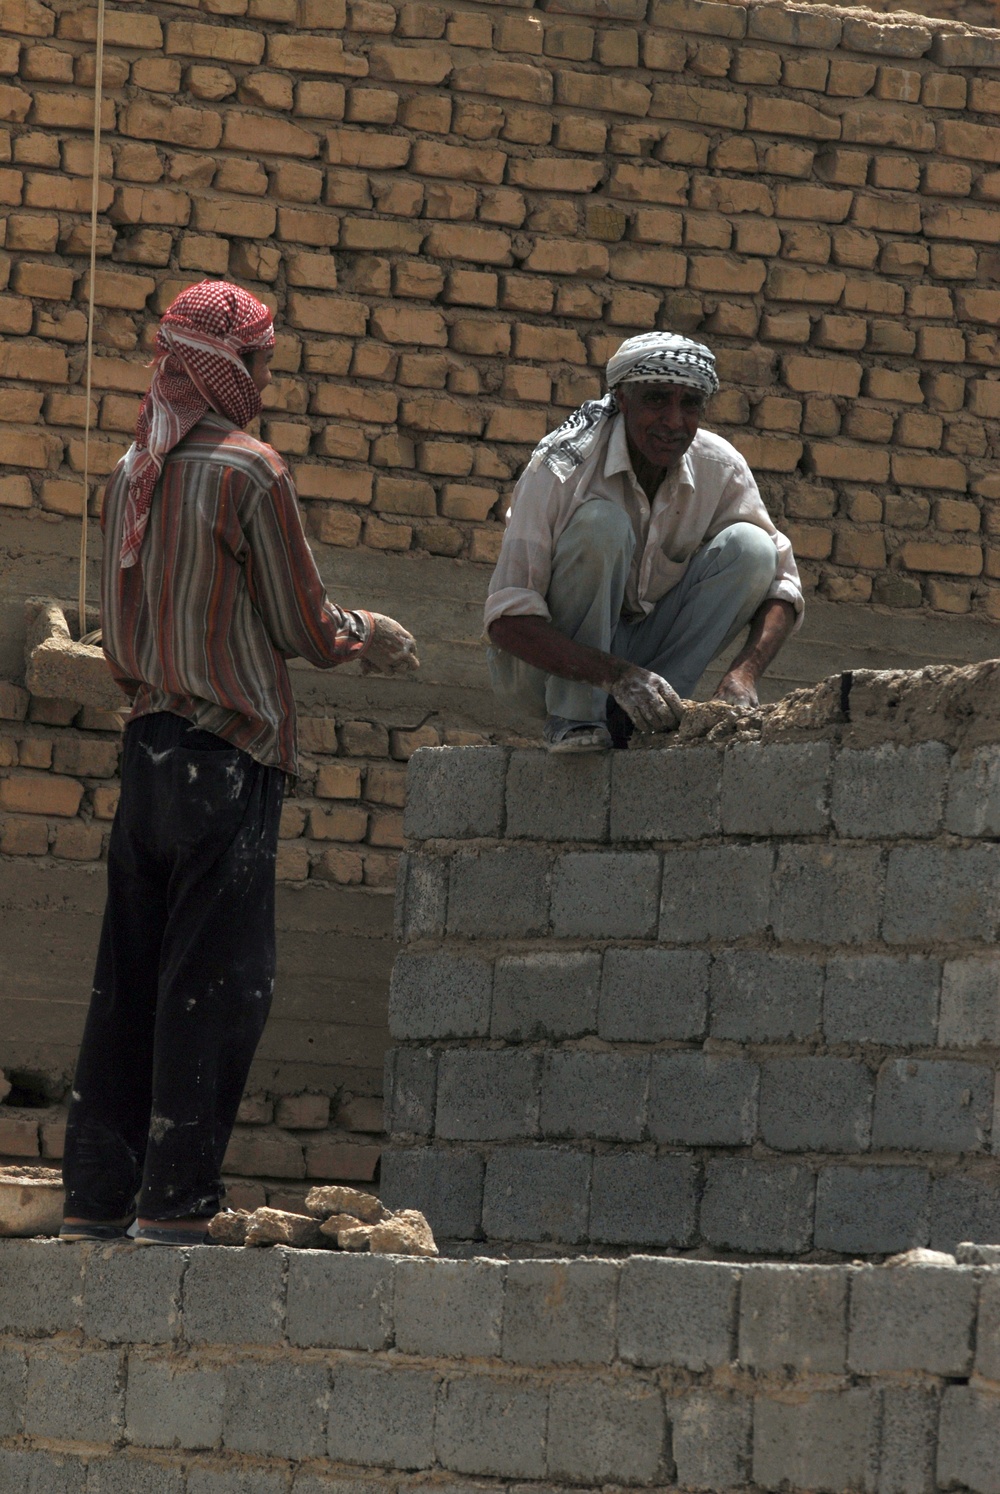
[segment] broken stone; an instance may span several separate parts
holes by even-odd
[[[31,1165],[14,1165],[0,1167],[0,1236],[16,1236],[57,1235],[62,1221],[64,1198],[61,1174],[54,1169]]]
[[[431,1229],[424,1215],[416,1210],[401,1210],[391,1215],[389,1219],[372,1227],[369,1234],[369,1248],[374,1253],[409,1254],[423,1256],[435,1256],[439,1254]]]
[[[6,1077],[2,1070],[0,1070],[0,1104],[4,1101],[10,1093],[12,1087],[10,1082]]]
[[[972,1265],[995,1266],[1000,1265],[1000,1244],[980,1244],[972,1242],[961,1242],[956,1247],[955,1258],[957,1263],[961,1265]]]
[[[888,1267],[939,1266],[951,1266],[955,1264],[955,1257],[948,1253],[920,1247],[911,1249],[889,1257],[883,1264]]]
[[[233,1246],[242,1246],[245,1242],[247,1227],[251,1214],[246,1209],[230,1210],[226,1209],[216,1214],[209,1223],[207,1232],[210,1238],[218,1244]]]
[[[64,608],[57,602],[44,599],[31,599],[26,605],[26,686],[34,696],[64,700],[115,712],[122,706],[122,693],[113,678],[101,647],[72,640]]]
[[[319,1226],[321,1235],[327,1238],[331,1244],[339,1243],[339,1234],[342,1230],[358,1228],[360,1223],[355,1217],[341,1212],[330,1216]],[[366,1229],[371,1226],[362,1226]]]
[[[337,1234],[337,1242],[341,1249],[360,1251],[368,1248],[373,1230],[379,1226],[358,1224],[355,1222],[352,1226],[340,1229]]]
[[[267,1207],[263,1207],[254,1211],[247,1223],[244,1243],[248,1246],[258,1246],[282,1244],[300,1248],[309,1248],[322,1243],[319,1223],[313,1218]]]
[[[311,1215],[322,1219],[334,1214],[348,1214],[355,1220],[367,1222],[377,1222],[387,1217],[387,1213],[377,1196],[346,1186],[330,1185],[313,1187],[306,1196],[305,1207]]]

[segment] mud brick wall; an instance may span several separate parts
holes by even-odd
[[[536,751],[423,750],[412,761],[407,829],[415,841],[401,886],[401,927],[407,943],[393,970],[386,1096],[393,1147],[382,1157],[385,1198],[417,1200],[442,1236],[499,1250],[662,1248],[819,1259],[881,1255],[919,1245],[951,1250],[959,1239],[1000,1240],[997,975],[1000,750],[989,745],[954,753],[945,741],[860,745],[846,724],[837,739],[700,743],[565,762]]]
[[[909,1269],[730,1265],[639,1257],[617,1261],[428,1261],[272,1250],[150,1251],[8,1241],[0,1245],[0,1477],[6,1494],[48,1489],[75,1494],[341,1494],[346,1488],[391,1494],[474,1484],[481,1494],[601,1486],[695,1490],[964,1490],[994,1494],[1000,1442],[1000,1271],[953,1264]]]
[[[774,516],[790,527],[812,583],[836,600],[1000,617],[1000,561],[995,545],[997,378],[1000,36],[944,21],[864,17],[820,6],[617,0],[606,16],[592,0],[550,0],[544,7],[339,0],[155,0],[109,11],[99,254],[94,473],[107,473],[129,439],[157,314],[183,284],[207,274],[236,276],[276,307],[281,335],[261,431],[289,458],[318,543],[493,560],[510,483],[534,441],[582,399],[599,393],[602,364],[622,337],[661,325],[706,336],[718,350],[724,386],[711,422],[741,445],[759,473]],[[93,9],[82,1],[2,0],[0,46],[6,292],[0,299],[4,526],[46,550],[46,529],[79,512]]]

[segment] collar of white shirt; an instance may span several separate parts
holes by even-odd
[[[604,467],[604,476],[609,477],[622,473],[628,473],[636,487],[640,487],[631,462],[628,446],[624,416],[619,412],[614,418],[607,445]],[[689,450],[684,455],[676,472],[668,480],[671,487],[685,487],[694,492],[695,487],[694,474]]]

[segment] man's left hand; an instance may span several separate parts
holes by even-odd
[[[759,704],[756,688],[756,679],[752,672],[745,667],[730,670],[719,683],[713,698],[720,699],[734,706],[749,709],[756,708]]]

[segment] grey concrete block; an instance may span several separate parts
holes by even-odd
[[[987,745],[974,751],[968,761],[962,762],[957,753],[952,760],[946,805],[945,828],[955,834],[972,837],[997,837],[1000,833],[1000,749],[995,745]]]
[[[624,938],[649,938],[656,932],[660,872],[659,857],[655,852],[567,852],[557,858],[553,875],[552,898],[552,930],[555,937]]]
[[[710,986],[711,1032],[713,1037],[741,1042],[763,1042],[810,1039],[820,1026],[823,979],[822,963],[805,958],[741,949],[720,951],[713,961]]]
[[[850,1272],[849,1268],[762,1264],[745,1267],[741,1289],[739,1337],[739,1360],[756,1371],[779,1371],[787,1368],[797,1372],[844,1374],[847,1348],[847,1306]]]
[[[699,1490],[729,1489],[747,1483],[750,1459],[752,1408],[751,1402],[740,1396],[694,1391],[668,1403],[672,1434],[672,1448],[676,1469],[676,1483],[681,1488]]]
[[[596,1031],[601,962],[599,954],[588,951],[559,952],[544,950],[526,954],[502,957],[496,962],[492,1015],[490,1031],[493,1037],[527,1041],[545,1037],[556,1038],[576,1037]]]
[[[661,1143],[696,1145],[747,1145],[756,1137],[759,1082],[758,1065],[739,1058],[686,1051],[654,1053],[650,1061],[648,1129],[653,1139]]]
[[[280,1248],[256,1251],[238,1251],[204,1247],[192,1253],[183,1285],[183,1322],[185,1339],[193,1343],[234,1344],[274,1344],[282,1341],[284,1329],[286,1251]]]
[[[480,1237],[484,1167],[483,1158],[475,1152],[457,1148],[387,1148],[382,1149],[380,1195],[387,1208],[416,1208],[425,1214],[437,1239],[471,1239]]]
[[[705,950],[614,948],[604,951],[597,1030],[606,1041],[657,1042],[667,1039],[692,1039],[704,1036],[707,1020],[710,956]]]
[[[502,747],[422,747],[409,760],[403,833],[410,839],[496,837],[502,833],[504,813],[504,782],[508,754]]]
[[[939,961],[916,957],[900,959],[882,956],[864,956],[832,960],[827,964],[823,1001],[823,1030],[828,1043],[874,1043],[899,1046],[935,1045],[941,972]]]
[[[438,1053],[422,1048],[397,1048],[388,1050],[385,1058],[384,1083],[386,1132],[391,1135],[428,1136],[432,1134],[435,1109]]]
[[[696,1225],[698,1168],[692,1157],[672,1154],[652,1156],[642,1152],[616,1150],[593,1158],[589,1236],[591,1241],[601,1244],[639,1246],[684,1247],[694,1244]]]
[[[493,978],[492,961],[445,952],[429,954],[399,954],[394,962],[389,992],[389,1025],[392,1035],[399,1040],[421,1041],[454,1037],[485,1036],[489,1031]]]
[[[562,1244],[580,1243],[586,1238],[587,1230],[591,1160],[589,1154],[562,1148],[537,1146],[530,1148],[497,1148],[488,1156],[483,1199],[483,1229],[488,1239],[514,1242],[549,1241]]]
[[[972,1489],[978,1494],[996,1494],[1000,1486],[1000,1417],[997,1413],[996,1395],[962,1386],[947,1386],[944,1392],[941,1409],[936,1473],[938,1487]]]
[[[915,1167],[857,1167],[833,1166],[821,1169],[817,1184],[814,1243],[816,1250],[830,1250],[849,1255],[889,1254],[927,1245],[929,1233],[929,1175],[924,1169]]]
[[[577,1051],[558,1051],[546,1056],[542,1069],[540,1123],[541,1134],[546,1137],[592,1137],[614,1140],[639,1140],[644,1128],[650,1059],[636,1054]]]
[[[976,1352],[975,1365],[977,1373],[993,1381],[1000,1381],[1000,1272],[991,1269],[985,1276],[981,1284],[976,1337]]]
[[[952,1377],[967,1375],[972,1367],[972,1333],[976,1310],[977,1285],[975,1268],[926,1266],[906,1268],[876,1267],[860,1271],[852,1280],[848,1361],[851,1371],[862,1374],[921,1371]]]
[[[737,743],[730,745],[725,754],[722,788],[722,828],[724,833],[774,836],[821,834],[829,824],[829,791],[831,748],[827,742],[779,744]]]
[[[325,1347],[373,1351],[384,1349],[392,1339],[392,1264],[385,1257],[332,1252],[293,1250],[288,1254],[287,1307],[287,1330],[289,1342],[300,1347]]]
[[[4,1347],[0,1352],[0,1437],[16,1436],[20,1433],[23,1420],[27,1370],[25,1356],[21,1351]]]
[[[611,754],[611,839],[616,842],[696,840],[719,833],[722,754],[715,746],[694,746],[679,750]]]
[[[911,747],[885,743],[868,749],[839,751],[834,761],[831,795],[833,823],[839,835],[857,838],[932,836],[940,828],[951,756],[949,749],[938,742],[924,742]]]
[[[866,942],[877,937],[883,889],[883,874],[879,850],[847,847],[834,844],[785,845],[779,849],[776,872],[773,923],[776,936],[781,941],[850,944]]]
[[[523,938],[547,932],[549,917],[550,853],[540,849],[504,846],[496,849],[459,853],[452,857],[449,886],[448,929],[450,933],[470,937],[504,937]]]
[[[148,1458],[126,1451],[121,1451],[108,1458],[90,1461],[87,1494],[186,1494],[197,1494],[198,1485],[184,1481],[184,1471],[180,1466],[166,1466],[161,1458]],[[236,1486],[230,1485],[227,1494],[236,1494]],[[61,1494],[66,1487],[60,1482],[58,1487]],[[28,1485],[33,1492],[36,1485]],[[75,1482],[68,1487],[76,1488]]]
[[[455,1358],[496,1357],[500,1353],[506,1265],[490,1260],[459,1261],[414,1259],[396,1261],[393,1311],[396,1349],[404,1353]]]
[[[659,937],[663,943],[697,943],[709,940],[724,940],[759,934],[767,927],[770,914],[770,883],[774,852],[768,845],[729,845],[664,852]],[[725,887],[725,898],[718,894]]]
[[[1000,968],[994,959],[974,960],[948,960],[944,966],[941,992],[938,1042],[942,1048],[973,1048],[981,1045],[1000,1046]]]
[[[334,1369],[329,1415],[328,1456],[332,1459],[367,1466],[387,1466],[404,1469],[423,1469],[434,1463],[434,1426],[438,1376],[432,1371],[344,1363]]]
[[[126,1405],[126,1432],[130,1443],[156,1448],[211,1449],[219,1443],[222,1435],[225,1380],[221,1367],[193,1367],[161,1359],[152,1359],[133,1353],[129,1357]]]
[[[519,1364],[573,1363],[586,1364],[608,1364],[615,1354],[615,1307],[620,1266],[607,1260],[576,1260],[572,1261],[511,1261],[507,1268],[503,1318],[503,1358]]]
[[[189,1466],[187,1473],[186,1494],[287,1494],[287,1480],[284,1472],[237,1467],[227,1468],[208,1468],[204,1466]],[[329,1494],[335,1494],[331,1486]],[[304,1491],[304,1485],[300,1484],[299,1488]]]
[[[14,1450],[0,1450],[0,1487],[4,1494],[84,1494],[88,1478],[88,1467],[85,1460],[46,1451],[30,1451],[22,1447]],[[92,1474],[95,1466],[91,1463]]]
[[[147,1249],[129,1244],[98,1247],[91,1251],[86,1264],[83,1305],[83,1325],[86,1336],[108,1343],[128,1342],[149,1344],[170,1342],[179,1335],[181,1282],[188,1258],[178,1251]]]
[[[797,1489],[837,1491],[855,1490],[869,1492],[876,1488],[877,1396],[865,1387],[839,1391],[818,1392],[790,1403],[758,1397],[754,1410],[753,1482],[770,1491],[790,1486]]]
[[[549,1477],[574,1479],[587,1484],[647,1484],[664,1480],[663,1455],[666,1426],[662,1395],[657,1386],[638,1382],[576,1380],[566,1384],[553,1384],[550,1401],[547,1466]]]
[[[544,1475],[548,1410],[548,1386],[516,1380],[504,1381],[494,1375],[464,1375],[444,1384],[439,1400],[436,1430],[436,1454],[443,1467],[456,1472],[497,1477],[540,1478]]]
[[[624,1263],[619,1288],[618,1329],[619,1357],[627,1362],[648,1367],[673,1367],[699,1371],[730,1364],[735,1356],[738,1270],[725,1264],[657,1257],[630,1256]]]
[[[394,913],[394,935],[398,941],[407,942],[424,938],[438,938],[443,935],[446,923],[450,857],[405,851],[400,857]]]
[[[69,1331],[79,1327],[81,1322],[83,1271],[88,1252],[77,1248],[69,1249],[57,1240],[45,1241],[8,1239],[3,1242],[3,1268],[0,1272],[0,1333],[34,1336]]]
[[[847,1058],[797,1057],[767,1061],[760,1066],[760,1136],[770,1148],[787,1151],[866,1151],[870,1143],[874,1084],[870,1070],[862,1062]]]
[[[255,1363],[246,1360],[226,1366],[223,1442],[226,1450],[294,1459],[314,1458],[325,1455],[329,1396],[328,1370],[325,1365],[291,1363],[276,1361]]]
[[[882,937],[887,943],[924,945],[972,940],[994,943],[1000,918],[1000,845],[990,844],[967,847],[899,847],[889,852]]]
[[[877,1078],[872,1145],[876,1148],[953,1153],[985,1150],[991,1127],[994,1083],[994,1069],[986,1065],[947,1060],[898,1059],[884,1062]]]
[[[960,1241],[975,1241],[981,1243],[1000,1243],[1000,1193],[992,1176],[982,1178],[953,1175],[935,1178],[931,1186],[931,1248],[952,1252]]]
[[[447,1049],[440,1054],[435,1129],[437,1137],[454,1140],[510,1140],[536,1136],[538,1132],[540,1055],[520,1049],[486,1050]]]
[[[815,1177],[807,1167],[788,1163],[776,1163],[720,1157],[708,1162],[700,1219],[702,1236],[711,1244],[739,1251],[793,1255],[808,1249],[811,1243]]]
[[[122,1382],[120,1353],[115,1350],[63,1354],[51,1349],[33,1349],[28,1361],[24,1430],[28,1436],[52,1440],[105,1444],[115,1439],[122,1426]]]
[[[934,1469],[939,1403],[939,1391],[930,1388],[889,1386],[882,1391],[882,1417],[879,1457],[878,1494],[927,1494],[935,1488]]]
[[[602,841],[607,840],[610,767],[610,754],[603,753],[577,756],[552,756],[538,749],[529,751],[515,751],[511,754],[506,783],[506,837],[553,841]]]

